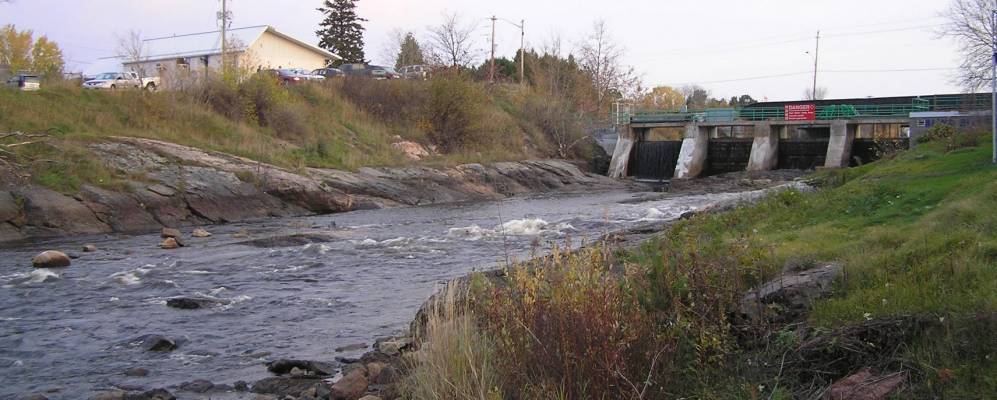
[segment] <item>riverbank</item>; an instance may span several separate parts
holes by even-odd
[[[89,144],[88,149],[104,166],[127,173],[111,189],[85,184],[77,192],[61,193],[26,180],[7,181],[0,188],[0,243],[32,238],[105,233],[151,232],[166,227],[173,228],[390,207],[492,200],[515,195],[558,191],[605,190],[622,188],[622,184],[602,176],[586,173],[570,162],[558,160],[544,160],[460,165],[452,168],[406,167],[362,168],[355,172],[316,168],[291,170],[223,153],[205,151],[190,147],[148,139],[118,137]]]
[[[997,282],[994,234],[997,222],[987,210],[997,203],[997,170],[989,162],[989,148],[972,144],[928,143],[892,158],[858,168],[815,173],[824,188],[814,194],[791,190],[773,194],[759,203],[716,214],[700,214],[671,226],[639,248],[619,254],[615,248],[598,248],[582,253],[566,252],[521,266],[493,279],[472,279],[467,293],[449,296],[455,301],[428,315],[423,346],[409,362],[409,374],[399,383],[403,393],[437,393],[437,398],[833,398],[885,399],[890,395],[913,398],[983,398],[997,391]],[[491,371],[486,376],[471,371]]]

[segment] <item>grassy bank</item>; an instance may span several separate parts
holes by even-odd
[[[639,249],[612,256],[604,249],[560,255],[515,270],[500,284],[480,280],[471,292],[473,325],[457,325],[466,337],[485,337],[475,345],[492,358],[464,357],[477,362],[476,369],[498,370],[501,376],[489,396],[505,398],[675,398],[784,399],[817,397],[834,381],[867,366],[878,372],[901,372],[908,378],[899,398],[985,398],[997,392],[997,216],[997,168],[989,163],[990,151],[986,140],[931,142],[887,160],[852,169],[820,172],[814,176],[825,186],[815,193],[787,191],[772,195],[760,203],[719,214],[700,215],[676,225]],[[816,302],[802,320],[782,322],[746,321],[736,315],[739,299],[746,291],[788,268],[807,268],[823,261],[841,261],[846,265],[830,296]],[[452,351],[441,337],[428,337],[430,359],[443,360]],[[410,387],[426,385],[425,364],[415,364]],[[445,391],[429,398],[467,398]]]
[[[436,148],[438,152],[418,163],[433,165],[451,165],[468,162],[489,162],[544,157],[585,155],[585,152],[562,153],[550,138],[566,132],[546,129],[544,116],[530,110],[530,104],[544,101],[530,88],[494,86],[458,79],[423,82],[401,81],[386,82],[341,80],[285,88],[259,77],[237,83],[221,80],[183,90],[152,93],[133,91],[101,92],[84,90],[68,84],[54,84],[32,93],[0,89],[0,132],[46,132],[50,137],[33,144],[14,147],[4,161],[30,174],[35,182],[69,193],[86,183],[113,187],[114,177],[124,172],[108,170],[91,156],[85,145],[112,135],[157,139],[246,157],[289,168],[320,167],[354,170],[366,166],[393,166],[413,164],[391,145],[400,138]],[[581,136],[580,129],[574,125],[568,135]],[[15,144],[20,138],[8,138],[0,144]]]

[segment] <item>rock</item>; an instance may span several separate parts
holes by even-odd
[[[359,343],[355,344],[352,344],[340,347],[338,347],[334,350],[337,352],[348,352],[366,349],[367,345],[363,343]]]
[[[364,365],[367,372],[366,376],[367,376],[369,382],[377,382],[382,373],[387,366],[388,368],[388,364],[379,362],[374,362]]]
[[[71,259],[67,254],[59,251],[49,250],[50,251],[45,251],[37,255],[32,259],[32,263],[35,268],[52,268],[67,267],[71,265]]]
[[[132,193],[113,191],[88,185],[84,185],[77,196],[82,203],[93,212],[98,219],[110,226],[113,231],[127,232],[152,231],[162,226],[144,206]]]
[[[879,376],[872,374],[868,368],[865,368],[860,371],[852,375],[835,382],[831,387],[829,397],[830,400],[886,400],[902,386],[907,377],[902,373],[896,373]]]
[[[775,322],[787,322],[797,320],[805,315],[813,301],[827,295],[832,288],[832,284],[843,269],[843,265],[839,263],[827,263],[807,270],[796,272],[789,271],[749,292],[740,300],[740,308],[741,314],[753,320],[765,319]]]
[[[125,370],[124,375],[134,377],[144,377],[148,376],[149,372],[147,369],[141,368],[132,368],[134,369]]]
[[[111,232],[113,228],[98,219],[94,212],[83,203],[73,198],[46,188],[34,186],[29,186],[22,189],[18,189],[14,195],[23,199],[27,229],[30,228],[31,233],[37,236],[44,236],[78,234],[91,234]]]
[[[168,307],[180,309],[197,309],[208,308],[219,304],[219,302],[215,300],[210,299],[187,297],[169,298],[166,303]]]
[[[326,386],[320,378],[312,377],[271,377],[260,380],[254,383],[251,389],[253,393],[276,395],[281,398],[288,396],[297,397],[307,390],[312,388],[317,385]]]
[[[164,185],[159,184],[155,184],[147,187],[146,189],[154,193],[162,196],[167,197],[173,196],[177,192],[171,188]]]
[[[195,229],[192,233],[192,237],[199,238],[204,238],[212,236],[213,235],[209,232],[203,229],[197,228],[199,229]]]
[[[362,397],[358,400],[382,400],[382,398],[374,395],[367,395]]]
[[[215,387],[213,383],[206,380],[201,379],[193,381],[183,383],[178,387],[182,390],[195,393],[205,393],[209,391]]]
[[[97,247],[94,245],[90,244],[82,246],[82,251],[85,252],[93,252],[97,251]]]
[[[390,338],[376,341],[374,346],[377,351],[388,356],[396,356],[400,355],[402,350],[409,348],[412,344],[412,339],[408,337],[400,337],[398,338]]]
[[[276,374],[293,374],[293,369],[297,369],[303,373],[308,373],[320,376],[330,376],[336,373],[336,367],[334,364],[322,362],[305,360],[279,359],[266,364],[269,371]]]
[[[122,400],[126,397],[126,392],[121,390],[106,390],[94,393],[89,399],[92,400]]]
[[[163,228],[161,232],[161,237],[164,238],[181,238],[182,236],[181,232],[177,229],[173,228]]]
[[[160,247],[163,249],[176,249],[182,246],[180,244],[175,238],[169,237],[171,238],[167,238],[161,243]]]
[[[363,369],[358,369],[351,372],[331,386],[331,400],[356,400],[363,396],[367,390],[368,382]]]
[[[233,383],[233,389],[239,392],[244,392],[249,390],[249,386],[248,386],[247,382],[240,380]]]
[[[23,397],[22,396],[22,400],[47,400],[49,399],[45,396],[41,394],[33,394]]]
[[[160,388],[161,389],[155,389],[140,393],[128,393],[124,396],[124,400],[176,400],[176,397],[174,396],[168,391],[164,389]]]
[[[19,220],[22,216],[22,212],[21,207],[16,199],[12,196],[10,192],[4,191],[0,191],[0,223]]]
[[[418,143],[410,141],[403,140],[390,144],[393,148],[401,152],[409,159],[415,161],[421,160],[422,158],[430,156],[430,152],[425,147]]]
[[[141,338],[142,347],[147,351],[164,352],[175,350],[178,346],[174,340],[158,335],[146,335]]]

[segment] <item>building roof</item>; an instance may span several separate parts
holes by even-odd
[[[220,30],[213,31],[170,36],[143,40],[143,62],[185,57],[192,57],[221,54],[221,39]],[[244,48],[254,44],[266,31],[307,48],[330,59],[342,59],[338,55],[302,41],[280,32],[268,25],[228,29],[226,33],[229,39],[230,45]]]

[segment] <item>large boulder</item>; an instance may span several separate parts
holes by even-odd
[[[16,225],[20,221],[23,225],[23,214],[19,202],[12,196],[10,192],[4,191],[0,191],[0,223],[9,222]]]
[[[83,203],[73,198],[46,188],[34,186],[18,189],[17,195],[23,199],[27,225],[33,233],[44,236],[49,235],[84,234],[106,233],[112,231],[111,227],[97,218],[94,213]]]
[[[333,400],[356,400],[365,394],[369,383],[367,378],[365,369],[360,368],[354,370],[335,383],[331,388],[331,394],[330,398]]]
[[[740,302],[740,311],[742,315],[754,320],[766,320],[774,322],[788,322],[797,320],[805,316],[814,300],[827,296],[830,292],[834,281],[843,269],[843,265],[839,263],[824,263],[812,268],[801,271],[788,271],[744,295]]]
[[[50,251],[45,251],[37,255],[32,259],[32,263],[35,268],[52,268],[67,267],[71,265],[71,259],[67,254],[59,251],[49,250]]]
[[[252,393],[275,395],[282,399],[286,396],[298,397],[304,392],[317,387],[325,387],[326,385],[321,379],[314,377],[286,376],[288,377],[272,377],[263,379],[258,381],[253,384],[251,389]]]

